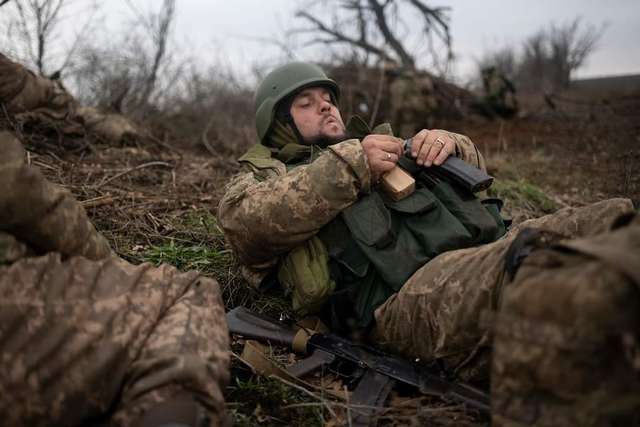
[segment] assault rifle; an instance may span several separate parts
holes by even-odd
[[[321,367],[332,368],[349,379],[349,383],[355,385],[350,402],[355,405],[361,405],[365,407],[353,421],[353,426],[368,426],[377,408],[383,406],[388,394],[396,384],[403,384],[418,389],[421,393],[440,397],[446,401],[452,401],[465,404],[488,416],[490,409],[489,398],[486,393],[467,385],[447,380],[442,371],[436,373],[422,365],[389,355],[371,347],[355,344],[340,336],[330,333],[319,333],[301,328],[297,330],[283,323],[260,314],[254,313],[243,307],[238,307],[227,313],[227,320],[230,332],[251,339],[287,346],[311,355],[287,368],[287,372],[296,377],[301,377]]]

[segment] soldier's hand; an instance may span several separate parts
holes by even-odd
[[[383,173],[393,169],[402,154],[402,140],[398,138],[387,135],[374,135],[372,134],[365,137],[362,141],[362,146],[369,164],[373,182],[377,182]]]
[[[455,142],[448,132],[440,130],[429,130],[423,129],[412,138],[411,155],[415,160],[418,165],[424,166],[428,167],[432,165],[441,165],[449,156],[455,152]]]

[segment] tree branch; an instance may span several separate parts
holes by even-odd
[[[315,25],[317,30],[333,37],[335,42],[344,43],[354,45],[374,54],[385,60],[394,61],[384,50],[373,45],[365,41],[356,39],[345,34],[337,30],[330,28],[307,12],[303,11],[298,11],[295,16],[306,19]]]
[[[447,57],[450,58],[452,54],[451,51],[451,44],[452,44],[448,19],[444,14],[451,9],[447,7],[443,7],[431,8],[426,5],[420,0],[408,0],[414,7],[420,11],[423,16],[425,23],[425,33],[428,34],[432,31],[436,33],[440,39],[444,42],[447,48]],[[434,20],[437,25],[432,25]]]
[[[396,53],[404,66],[412,69],[415,68],[415,60],[405,49],[401,43],[392,32],[388,25],[384,10],[388,5],[392,4],[392,1],[386,1],[383,5],[376,0],[368,0],[368,3],[376,19],[376,23],[382,34],[385,40]]]

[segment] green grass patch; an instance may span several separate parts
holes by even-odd
[[[550,198],[545,193],[541,188],[528,182],[524,179],[496,179],[488,191],[489,197],[497,197],[503,199],[507,207],[529,211],[533,215],[544,213],[552,213],[558,209],[558,205]]]
[[[216,276],[219,271],[229,269],[233,264],[233,258],[231,250],[214,248],[203,245],[194,245],[189,242],[177,242],[172,238],[167,244],[151,246],[141,254],[141,258],[145,261],[151,262],[157,265],[163,263],[171,264],[181,270],[196,270],[206,274],[210,274]]]
[[[227,309],[242,305],[252,309],[278,317],[282,314],[289,315],[291,311],[291,303],[279,289],[267,292],[262,292],[254,289],[241,277],[240,269],[232,252],[225,244],[223,233],[218,225],[216,217],[206,210],[194,210],[183,214],[162,217],[158,218],[164,230],[168,230],[167,235],[157,237],[149,244],[130,251],[127,255],[133,262],[150,262],[156,265],[167,263],[183,271],[192,270],[199,271],[201,274],[215,278],[220,284]]]
[[[139,247],[129,255],[143,262],[147,261],[157,265],[164,263],[170,264],[181,270],[196,270],[206,275],[210,275],[221,281],[230,280],[230,276],[235,276],[232,272],[235,268],[235,261],[231,250],[225,246],[223,234],[217,223],[216,218],[207,210],[193,210],[181,215],[175,215],[158,218],[160,225],[165,232],[152,240],[151,244]]]

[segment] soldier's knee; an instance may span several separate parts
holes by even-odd
[[[626,400],[622,406],[618,402],[640,386],[637,373],[640,369],[640,288],[627,274],[596,258],[573,252],[554,249],[536,251],[527,258],[511,284],[506,287],[500,314],[496,322],[492,371],[492,393],[495,423],[505,425],[585,425],[610,425],[619,416],[625,416],[640,408],[640,401]]]
[[[615,270],[604,268],[601,262],[581,257],[575,264],[568,263],[560,259],[568,257],[555,251],[541,251],[531,255],[520,269],[513,283],[507,286],[503,298],[503,312],[508,315],[516,315],[531,320],[570,326],[574,328],[596,328],[601,332],[608,331],[610,326],[623,324],[625,319],[636,314],[633,307],[638,300],[638,289],[621,273]]]

